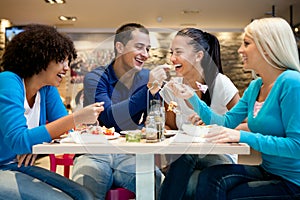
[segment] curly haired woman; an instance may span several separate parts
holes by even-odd
[[[11,42],[7,45],[1,61],[1,65],[4,71],[0,73],[0,189],[0,199],[93,199],[93,195],[86,189],[80,185],[62,176],[39,167],[33,166],[36,156],[32,154],[32,145],[39,144],[45,142],[49,142],[63,134],[67,131],[73,129],[77,124],[84,123],[95,123],[99,114],[103,109],[102,103],[96,103],[86,107],[72,114],[68,115],[57,89],[69,69],[70,62],[75,59],[77,55],[72,41],[52,27],[44,25],[33,24],[26,26],[25,30],[14,37]]]

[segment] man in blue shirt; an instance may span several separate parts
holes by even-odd
[[[116,32],[114,43],[115,58],[109,65],[96,68],[85,76],[84,83],[84,106],[88,105],[94,102],[103,101],[105,110],[100,114],[98,119],[100,124],[109,128],[114,126],[117,131],[135,129],[142,127],[144,123],[147,113],[147,101],[158,97],[158,92],[163,81],[167,76],[163,66],[159,66],[150,71],[142,68],[145,62],[149,57],[150,43],[149,31],[143,26],[135,23],[129,23],[120,27]],[[97,199],[105,199],[106,192],[112,187],[122,187],[135,192],[135,156],[126,154],[112,154],[90,155],[79,156],[75,161],[73,171],[73,179],[93,191]],[[161,177],[161,173],[158,168],[156,171],[156,189],[159,189]],[[157,83],[154,88],[153,83]]]

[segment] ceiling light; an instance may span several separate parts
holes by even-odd
[[[76,17],[72,17],[66,16],[61,15],[60,17],[59,15],[59,20],[64,21],[77,21],[77,18]]]
[[[162,22],[163,18],[164,17],[158,16],[156,19],[157,22],[160,23]]]
[[[66,3],[65,0],[45,0],[46,3],[53,4],[62,4]]]

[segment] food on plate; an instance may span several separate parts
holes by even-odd
[[[95,126],[91,125],[91,126],[86,125],[80,127],[80,130],[76,128],[76,130],[72,132],[70,132],[70,134],[72,138],[75,143],[107,143],[108,140],[111,140],[116,139],[120,137],[120,134],[116,132],[115,133],[115,128],[111,127],[112,128],[108,128],[104,126]]]
[[[79,131],[80,131],[81,134],[86,133],[92,134],[95,135],[103,134],[106,135],[114,135],[115,131],[115,128],[114,127],[108,128],[104,126],[100,127],[102,126],[88,126],[84,125],[86,126],[82,126],[76,129]]]
[[[102,128],[99,126],[90,126],[89,129],[89,133],[94,134],[96,135],[101,134],[103,133]]]
[[[102,130],[103,129],[99,126],[86,126],[83,130],[82,128],[80,132],[81,134],[86,133],[92,134],[94,135],[98,135],[103,133]]]
[[[178,105],[177,102],[173,101],[170,101],[169,105],[168,106],[167,111],[173,111],[173,113],[176,109]]]
[[[115,128],[114,127],[108,128],[104,126],[100,127],[102,128],[103,134],[108,135],[114,135],[115,131]]]

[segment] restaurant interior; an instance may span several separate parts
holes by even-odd
[[[145,67],[152,68],[158,65],[169,63],[169,44],[176,31],[185,27],[196,27],[216,35],[220,41],[224,73],[232,80],[242,95],[249,82],[254,78],[252,72],[244,70],[237,50],[241,43],[243,28],[255,18],[281,16],[290,23],[297,39],[298,49],[300,48],[300,0],[221,0],[184,0],[155,0],[149,1],[129,0],[125,1],[115,0],[106,1],[84,0],[28,0],[24,1],[14,0],[0,0],[0,57],[11,36],[20,32],[25,25],[31,23],[41,23],[51,25],[70,36],[74,42],[79,56],[71,66],[71,71],[60,86],[59,90],[64,103],[72,111],[83,102],[75,101],[83,88],[82,80],[85,74],[99,65],[104,65],[110,62],[114,55],[112,42],[115,29],[124,23],[131,22],[138,22],[150,29],[151,45],[150,58],[147,62]],[[256,164],[260,162],[259,154],[253,151],[250,155],[242,155],[239,159],[240,163]],[[38,160],[38,165],[49,169],[49,157]],[[63,174],[63,167],[59,166],[57,172]]]

